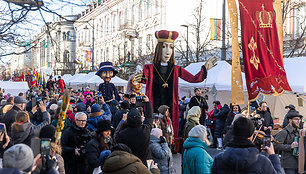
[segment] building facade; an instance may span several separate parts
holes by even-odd
[[[73,24],[78,17],[75,15],[70,15],[68,16],[59,17],[53,22],[47,24],[49,25],[44,25],[41,29],[40,33],[36,36],[33,42],[33,50],[32,48],[33,56],[33,60],[34,68],[39,71],[45,72],[45,73],[49,74],[53,73],[58,75],[69,74],[75,74],[77,64],[75,62],[76,39],[76,35],[75,30]]]

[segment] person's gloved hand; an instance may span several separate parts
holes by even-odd
[[[51,159],[53,158],[49,155],[48,154],[46,162],[46,166],[47,170],[53,169],[56,168],[57,164],[57,160],[55,159]]]
[[[165,143],[166,142],[166,138],[164,136],[160,136],[160,143]]]

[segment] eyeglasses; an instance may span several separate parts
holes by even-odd
[[[88,121],[86,120],[80,120],[76,119],[76,121],[80,122],[85,123]]]
[[[301,121],[301,119],[299,118],[294,118],[291,120],[297,121]]]

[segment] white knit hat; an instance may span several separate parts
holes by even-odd
[[[54,111],[57,110],[58,106],[57,104],[52,104],[50,107],[50,109]]]
[[[158,128],[153,128],[151,131],[151,135],[157,137],[158,139],[161,135],[162,137],[162,130]]]
[[[194,127],[193,127],[188,134],[189,138],[190,137],[198,138],[203,141],[205,140],[203,139],[207,137],[207,132],[206,127],[205,127],[202,125],[198,125]]]

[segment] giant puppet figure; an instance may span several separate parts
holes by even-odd
[[[170,107],[170,111],[174,130],[174,135],[175,139],[178,135],[179,123],[179,108],[178,104],[179,100],[178,91],[178,85],[179,77],[188,82],[193,83],[197,83],[201,82],[206,78],[207,74],[207,70],[216,65],[216,59],[210,59],[206,62],[205,66],[202,66],[201,71],[195,75],[193,75],[180,66],[174,65],[174,41],[178,36],[178,32],[173,31],[162,30],[155,32],[155,36],[158,40],[154,55],[152,64],[146,64],[143,69],[143,74],[136,77],[137,81],[141,81],[141,82],[146,84],[146,94],[152,103],[154,109],[154,113],[158,111],[158,107],[162,105],[166,105]]]
[[[99,69],[96,74],[104,80],[104,83],[101,83],[99,86],[98,90],[102,95],[106,103],[110,103],[111,101],[115,99],[118,101],[120,101],[120,97],[116,88],[114,84],[110,82],[112,77],[114,77],[118,72],[113,67],[113,66],[112,62],[102,62],[99,67]]]

